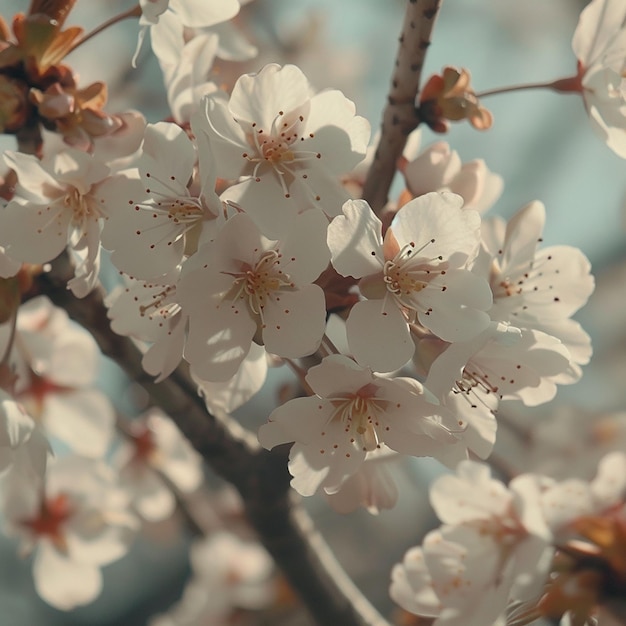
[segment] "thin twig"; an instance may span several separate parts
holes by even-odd
[[[402,152],[409,134],[419,125],[420,121],[415,105],[419,87],[425,55],[430,43],[430,37],[442,0],[409,0],[406,11],[387,104],[383,116],[380,139],[375,156],[363,188],[363,197],[378,215],[387,202],[389,192],[396,170],[396,163]]]

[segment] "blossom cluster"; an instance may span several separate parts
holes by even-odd
[[[489,468],[482,464],[467,460],[458,465],[457,472],[437,479],[431,489],[431,504],[443,525],[425,535],[421,546],[411,548],[392,572],[391,596],[410,613],[433,618],[433,625],[525,624],[543,618],[555,623],[585,624],[594,619],[623,621],[623,592],[618,590],[625,573],[623,559],[619,556],[624,538],[626,503],[626,457],[623,452],[615,452],[603,457],[594,480],[568,479],[559,481],[537,474],[518,475],[507,486],[490,476]]]
[[[36,275],[63,253],[71,260],[75,274],[66,286],[80,299],[100,286],[102,267],[110,262],[118,279],[105,298],[112,330],[140,346],[144,371],[161,383],[184,361],[210,412],[230,415],[263,389],[269,367],[281,367],[297,380],[257,433],[264,449],[291,443],[288,466],[294,490],[306,497],[322,492],[337,511],[391,508],[399,495],[387,465],[405,457],[433,457],[457,473],[437,480],[430,499],[444,526],[433,532],[393,572],[392,595],[405,609],[448,625],[494,623],[512,602],[536,600],[560,546],[576,531],[599,549],[593,515],[622,529],[624,487],[614,476],[624,474],[624,456],[609,456],[591,485],[523,474],[506,487],[473,458],[489,459],[496,441],[498,411],[509,403],[532,407],[552,401],[559,385],[576,384],[591,356],[590,337],[573,317],[595,289],[589,261],[579,249],[564,245],[542,246],[547,211],[541,201],[530,201],[507,220],[485,215],[503,191],[503,180],[478,159],[466,163],[443,141],[419,151],[420,134],[412,133],[398,165],[404,189],[381,209],[360,196],[375,158],[370,125],[341,90],[316,90],[297,65],[272,63],[240,76],[229,90],[211,72],[215,59],[247,61],[257,52],[232,23],[241,2],[142,1],[137,62],[147,33],[163,74],[172,118],[150,124],[137,112],[127,112],[96,132],[81,124],[89,107],[67,104],[75,81],[59,80],[37,97],[36,121],[65,137],[62,146],[47,137],[40,155],[8,150],[2,158],[17,180],[0,212],[0,277],[15,286],[26,269]],[[177,494],[197,491],[203,479],[201,460],[158,406],[126,424],[97,385],[100,354],[94,339],[45,298],[32,298],[0,323],[0,470],[3,474],[2,506],[7,532],[19,536],[28,550],[37,549],[33,570],[38,593],[51,604],[66,609],[91,601],[102,589],[101,567],[125,555],[141,521],[157,522],[173,514]],[[583,13],[573,41],[579,64],[577,80],[559,88],[582,93],[592,120],[615,152],[624,157],[624,11],[615,0],[594,0]],[[265,584],[270,568],[266,554],[229,536],[197,549],[209,559],[222,542],[252,561],[251,580]],[[538,617],[561,618],[572,609],[556,595],[580,575],[574,563],[539,604]],[[0,68],[30,69],[26,39],[0,50]],[[213,605],[216,624],[247,599],[224,593],[224,606]],[[157,623],[187,623],[188,603]],[[438,116],[452,106],[439,94]],[[592,615],[596,600],[575,610]],[[227,587],[230,569],[213,585]],[[192,583],[186,595],[199,596]],[[570,558],[577,545],[561,553]]]

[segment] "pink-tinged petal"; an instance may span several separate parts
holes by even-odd
[[[464,164],[461,171],[450,184],[450,190],[464,197],[464,207],[473,209],[482,214],[492,207],[501,195],[504,187],[504,182],[502,177],[488,170],[485,163],[481,158]]]
[[[521,339],[521,331],[516,328],[510,328],[493,322],[485,331],[468,341],[452,343],[439,355],[431,365],[425,387],[437,397],[442,399],[455,385],[457,380],[461,380],[463,370],[472,356],[484,347],[491,340],[504,343],[505,348],[509,348]]]
[[[307,445],[312,444],[316,445],[325,437],[324,433],[327,425],[335,412],[335,408],[329,401],[316,397],[294,398],[278,407],[270,414],[268,422],[260,427],[258,435],[259,441],[264,448],[271,449],[278,445],[295,442]]]
[[[113,408],[107,397],[98,390],[87,389],[65,393],[49,394],[46,399],[44,412],[42,417],[46,431],[52,436],[60,439],[75,452],[83,456],[94,458],[102,458],[106,453],[113,436],[115,419]]]
[[[424,559],[422,547],[414,547],[407,552],[402,563],[394,566],[391,573],[391,586],[389,591],[392,599],[404,609],[417,615],[435,617],[439,615],[441,608],[441,603],[432,586],[432,580]]]
[[[489,326],[491,319],[485,311],[491,307],[492,295],[488,284],[483,278],[465,270],[449,270],[447,274],[436,279],[417,295],[420,306],[418,317],[421,324],[445,341],[453,342],[469,340],[483,331]]]
[[[557,389],[556,384],[571,384],[577,380],[577,376],[572,370],[569,353],[564,345],[557,339],[539,331],[524,329],[519,341],[511,346],[503,346],[491,341],[471,359],[485,372],[489,373],[490,378],[497,387],[497,393],[503,399],[519,399],[527,406],[535,406],[549,401],[555,396]]]
[[[256,74],[245,74],[240,77],[233,88],[229,106],[231,116],[238,120],[257,124],[259,128],[269,131],[281,110],[286,114],[301,106],[307,102],[311,96],[311,89],[308,81],[300,69],[294,65],[286,65],[282,67],[276,64],[267,64]]]
[[[113,133],[99,137],[94,139],[94,155],[101,161],[106,162],[110,162],[117,159],[129,156],[136,152],[139,148],[143,138],[146,121],[145,117],[138,111],[132,110],[116,114],[116,117],[122,121],[122,127]]]
[[[534,330],[539,330],[560,340],[567,349],[571,359],[576,364],[583,365],[588,363],[593,352],[590,337],[583,329],[579,323],[571,319],[560,319],[556,320],[542,320],[533,323]]]
[[[50,202],[64,194],[63,188],[56,179],[42,167],[40,160],[34,156],[17,152],[5,151],[4,160],[7,165],[17,173],[18,181],[17,194],[25,200],[36,204]]]
[[[281,246],[280,251],[282,255],[281,265],[296,285],[301,285],[313,282],[327,266],[330,260],[330,253],[326,242],[327,236],[328,220],[321,212],[310,210],[295,217],[292,225]]]
[[[217,179],[216,159],[211,149],[211,144],[209,136],[202,127],[202,114],[198,112],[192,116],[191,123],[192,132],[194,133],[198,156],[198,175],[200,186],[200,197],[203,201],[203,205],[207,208],[212,215],[217,216],[222,212],[222,205],[215,191]]]
[[[52,167],[53,174],[60,182],[69,184],[77,189],[81,195],[87,195],[93,185],[102,181],[108,177],[110,173],[110,168],[103,162],[99,159],[88,153],[74,148],[68,148],[54,155]]]
[[[182,315],[178,315],[169,322],[169,328],[166,334],[159,338],[145,353],[142,359],[142,366],[146,372],[156,377],[155,382],[160,382],[169,376],[179,364],[182,357],[185,342],[186,320]]]
[[[366,152],[371,133],[371,128],[369,123],[365,118],[355,115],[355,105],[338,90],[327,90],[319,93],[311,98],[310,108],[305,127],[306,132],[315,135],[303,141],[303,149],[310,150],[321,155],[321,164],[330,171],[339,172],[346,172],[356,166],[363,158]]]
[[[311,496],[319,491],[330,470],[329,466],[325,465],[317,467],[313,467],[308,461],[305,455],[305,451],[311,454],[306,448],[296,443],[291,448],[288,467],[290,473],[293,477],[291,485],[299,494],[306,497]]]
[[[331,398],[339,394],[354,393],[364,386],[373,382],[374,378],[370,370],[362,367],[349,357],[341,354],[327,356],[321,364],[311,367],[306,376],[306,381],[314,392],[324,398]]]
[[[242,154],[250,152],[251,148],[241,127],[234,119],[228,107],[228,103],[221,93],[209,94],[204,98],[204,116],[199,115],[197,127],[207,133],[210,138],[211,148],[215,158],[217,176],[228,179],[238,176],[249,166],[249,162]]]
[[[173,12],[168,11],[162,13],[159,17],[157,26],[150,29],[150,39],[152,50],[157,58],[163,70],[170,67],[175,66],[179,63],[184,45],[184,26]],[[213,56],[211,56],[211,63],[213,60]]]
[[[346,479],[360,468],[366,456],[366,452],[352,442],[350,434],[346,433],[343,423],[338,420],[332,420],[325,428],[325,436],[307,446],[298,444],[309,467],[316,471],[326,467],[330,468],[320,486],[328,493],[335,493]],[[292,472],[293,468],[290,461],[289,468],[294,478],[292,484],[297,490],[298,476]]]
[[[191,316],[188,338],[185,347],[184,357],[193,367],[197,375],[204,379],[217,382],[225,382],[235,375],[241,363],[249,351],[257,326],[245,309],[225,302],[220,306],[214,306],[206,310],[202,319]]]
[[[0,244],[5,246],[7,253],[13,260],[30,263],[46,263],[56,258],[64,249],[68,240],[68,231],[73,213],[61,205],[23,205],[13,200],[4,209],[0,209]]]
[[[198,386],[198,391],[202,395],[209,410],[213,412],[224,411],[229,414],[241,406],[256,394],[262,388],[267,376],[267,354],[263,346],[252,343],[250,351],[243,361],[234,377],[228,381],[219,383],[203,380],[196,375],[193,367],[191,371],[192,377]]]
[[[585,102],[588,111],[592,129],[600,137],[604,140],[609,148],[622,158],[626,158],[626,130],[624,127],[626,116],[626,107],[618,105],[617,102],[603,102],[593,96],[593,92],[589,92],[586,88],[584,92]]]
[[[481,231],[482,247],[488,251],[490,257],[495,257],[499,250],[503,250],[504,246],[506,229],[507,225],[506,221],[499,217],[495,216],[483,220],[481,224]],[[488,269],[490,272],[491,260],[490,260]]]
[[[195,150],[192,142],[184,131],[176,123],[160,122],[156,124],[149,124],[146,128],[142,148],[142,152],[138,165],[143,181],[150,189],[150,193],[158,197],[162,195],[166,197],[187,195],[187,184],[191,178],[196,157]]]
[[[462,162],[457,152],[452,150],[446,142],[438,142],[426,148],[422,154],[407,164],[403,172],[406,180],[407,187],[415,197],[438,190],[447,185],[452,178],[457,175],[461,168]]]
[[[456,475],[451,474],[442,476],[436,480],[430,492],[430,501],[439,519],[445,524],[457,524],[475,521],[505,514],[512,500],[512,495],[502,482],[492,479],[488,466],[472,461],[466,460],[459,464]]]
[[[586,67],[597,61],[620,29],[626,25],[626,7],[621,0],[594,0],[585,7],[580,16],[578,24],[572,40],[572,46],[574,53],[580,62]]]
[[[395,216],[390,228],[401,247],[413,242],[418,250],[425,245],[419,256],[429,259],[435,259],[440,256],[454,267],[459,267],[477,254],[480,240],[480,216],[476,211],[462,209],[463,199],[459,196],[450,192],[431,192],[412,200],[402,207]]]
[[[335,511],[341,514],[348,514],[362,507],[366,508],[369,513],[376,515],[382,510],[393,508],[398,500],[399,491],[395,483],[392,472],[387,468],[390,463],[373,461],[365,461],[356,472],[342,483],[338,491],[326,495],[328,502]]]
[[[286,197],[281,187],[272,180],[274,173],[269,173],[270,180],[263,178],[258,179],[250,178],[228,188],[219,198],[224,202],[231,202],[244,208],[248,216],[253,219],[262,233],[267,237],[280,240],[288,231],[301,206],[294,196]]]
[[[504,253],[501,262],[503,267],[511,268],[518,266],[528,266],[534,257],[538,244],[541,240],[546,217],[544,205],[540,202],[536,201],[528,204],[521,208],[509,221],[506,228]]]
[[[261,235],[257,226],[249,215],[242,213],[234,216],[226,221],[217,238],[212,250],[213,256],[210,270],[224,272],[239,273],[243,270],[251,269],[257,262],[261,252],[270,248],[270,241]],[[245,263],[249,267],[244,267]]]
[[[366,201],[362,200],[349,200],[342,207],[343,214],[333,219],[328,228],[327,240],[331,253],[333,266],[340,275],[358,278],[381,272],[384,262],[382,247],[382,223],[374,214]]]
[[[120,210],[105,223],[103,246],[113,250],[111,259],[117,268],[138,279],[148,279],[161,276],[173,270],[182,261],[185,245],[184,231],[172,221],[172,217],[164,212],[151,210],[148,204],[142,207],[123,205]]]
[[[310,208],[322,211],[331,218],[341,214],[342,205],[351,197],[341,183],[337,174],[316,161],[309,167],[302,167],[295,175],[294,179],[289,186],[289,193],[300,208],[300,211]]]
[[[36,590],[39,596],[50,605],[60,610],[68,611],[91,602],[100,594],[102,587],[102,577],[99,567],[90,564],[80,563],[60,554],[48,541],[43,541],[38,548],[33,565],[33,576]]]
[[[394,305],[385,306],[381,300],[369,300],[357,303],[352,309],[346,325],[348,343],[355,358],[358,363],[379,372],[389,372],[400,368],[412,357],[414,350],[414,344],[411,338],[406,320],[400,310]]]
[[[91,219],[84,225],[84,231],[79,241],[69,247],[70,257],[75,267],[75,276],[68,282],[67,286],[77,298],[82,298],[89,294],[95,287],[98,283],[100,264],[100,235],[101,227],[99,221]]]
[[[323,290],[316,285],[307,285],[295,292],[281,291],[268,301],[264,310],[262,330],[263,341],[268,352],[287,358],[297,358],[309,355],[315,352],[319,346],[325,330],[326,316],[325,299]]]

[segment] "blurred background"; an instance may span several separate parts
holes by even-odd
[[[597,292],[577,318],[591,335],[596,353],[578,386],[561,388],[557,400],[531,415],[521,414],[514,419],[527,426],[569,406],[588,416],[621,411],[626,407],[626,297],[625,164],[592,133],[580,97],[544,91],[498,95],[483,101],[495,116],[492,130],[481,133],[466,124],[454,125],[445,138],[423,129],[422,146],[444,138],[466,161],[482,157],[490,169],[505,178],[504,193],[491,212],[507,217],[530,200],[543,200],[548,214],[544,245],[565,244],[579,247],[590,258],[597,281]],[[246,66],[221,64],[225,81],[245,71],[255,71],[269,61],[299,64],[316,88],[336,87],[356,102],[357,112],[370,120],[374,132],[379,125],[394,60],[405,2],[384,0],[254,0],[243,8],[237,24],[262,53]],[[585,0],[451,0],[444,2],[427,58],[424,79],[448,65],[469,68],[476,91],[514,84],[550,80],[575,74],[576,64],[570,41]],[[189,572],[187,549],[193,533],[184,520],[176,518],[147,529],[126,558],[104,569],[104,594],[93,604],[66,614],[53,610],[38,598],[33,589],[29,560],[20,560],[12,542],[0,536],[0,626],[142,626],[149,615],[166,609],[180,594]],[[373,517],[364,511],[341,517],[332,511],[324,499],[309,498],[307,504],[338,557],[375,605],[387,612],[391,606],[387,593],[390,568],[432,523],[426,497],[429,479],[440,470],[429,461],[417,461],[396,473],[401,496],[396,508]],[[85,83],[101,79],[109,83],[109,112],[138,108],[152,123],[169,116],[159,67],[145,45],[136,70],[129,65],[136,45],[137,22],[127,20],[102,34],[67,59]],[[79,24],[88,30],[132,4],[121,0],[79,0],[67,24]],[[253,426],[264,421],[272,405],[270,392],[241,415]],[[27,9],[27,0],[0,0],[0,13],[9,24],[13,13]],[[123,384],[112,367],[105,366],[102,378],[103,388],[116,389]],[[12,138],[3,138],[3,148],[12,147]]]

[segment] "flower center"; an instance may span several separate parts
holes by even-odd
[[[296,287],[288,275],[283,272],[280,265],[282,256],[277,250],[268,250],[261,255],[254,266],[234,276],[236,280],[226,299],[235,300],[239,298],[247,300],[249,308],[254,314],[263,315],[263,311],[268,300],[274,296],[276,292],[286,288],[290,289]]]
[[[38,512],[34,517],[20,521],[20,525],[29,529],[38,537],[46,537],[54,543],[57,548],[63,551],[66,549],[66,543],[63,531],[63,527],[66,521],[72,516],[73,512],[70,505],[69,498],[66,494],[60,494],[55,497],[49,499],[43,498]]]
[[[345,432],[351,434],[351,442],[359,447],[364,451],[372,451],[380,447],[381,439],[377,431],[380,427],[379,415],[385,410],[386,401],[375,398],[376,389],[375,385],[366,385],[354,394],[331,400],[336,409],[332,419],[337,420],[343,423]]]
[[[70,186],[64,197],[63,201],[66,208],[73,212],[72,221],[74,226],[81,226],[85,219],[91,218],[96,219],[102,216],[97,209],[93,200],[88,194],[81,194],[76,187]]]
[[[425,288],[434,277],[446,274],[446,265],[441,263],[444,258],[440,256],[430,259],[419,255],[429,244],[434,243],[434,239],[428,242],[417,250],[415,242],[411,242],[403,246],[397,254],[391,259],[386,260],[383,267],[384,281],[388,290],[402,305],[416,310],[417,303],[410,300]],[[430,265],[436,261],[439,265]]]

